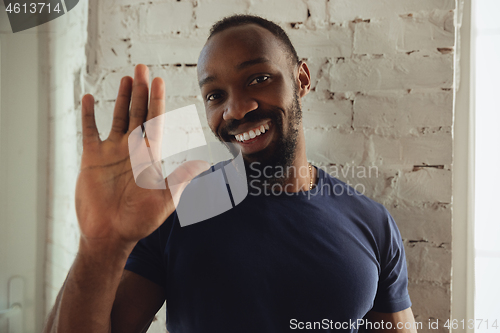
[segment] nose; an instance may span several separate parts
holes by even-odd
[[[223,115],[224,120],[239,120],[243,118],[249,112],[256,110],[258,107],[258,102],[249,95],[242,92],[232,92],[227,101],[226,108]]]

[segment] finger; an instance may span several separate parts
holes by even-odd
[[[157,117],[164,114],[165,106],[165,94],[164,83],[161,78],[155,78],[151,85],[151,96],[147,116],[147,121],[144,123],[146,135],[146,145],[151,148],[152,157],[156,161],[161,160],[162,142],[163,135],[164,121],[163,117]]]
[[[86,146],[91,144],[100,142],[99,134],[96,125],[94,113],[94,97],[90,94],[85,94],[82,99],[82,130],[83,144],[84,150]]]
[[[149,120],[164,113],[165,111],[165,88],[163,79],[157,77],[152,81],[151,90],[151,94],[150,103],[147,116],[147,120]]]
[[[133,79],[128,76],[122,78],[119,89],[118,95],[115,104],[111,132],[109,136],[112,139],[116,139],[121,137],[127,132],[129,123],[129,110],[131,98]]]
[[[148,107],[149,69],[144,65],[141,64],[136,66],[135,71],[132,89],[132,98],[130,112],[129,127],[129,131],[131,131],[142,124],[146,120],[147,108]]]

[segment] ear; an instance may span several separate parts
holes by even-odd
[[[297,81],[298,89],[299,87],[299,91],[298,93],[300,98],[304,97],[310,90],[311,83],[311,79],[309,69],[307,65],[304,61],[300,61],[298,65]]]

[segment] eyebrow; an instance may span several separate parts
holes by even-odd
[[[237,71],[240,71],[254,65],[264,63],[269,61],[267,58],[263,57],[257,57],[259,58],[252,59],[241,63],[236,66],[235,67]],[[204,85],[214,81],[218,78],[215,76],[209,76],[199,81],[199,84],[200,88]]]
[[[199,86],[201,89],[203,85],[207,84],[216,80],[216,77],[214,76],[209,76],[199,81]]]
[[[254,65],[267,62],[270,61],[266,58],[264,57],[260,57],[258,58],[257,58],[243,62],[237,65],[236,68],[239,71]]]

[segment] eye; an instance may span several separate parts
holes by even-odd
[[[221,97],[221,94],[219,93],[215,93],[213,94],[209,94],[207,97],[207,101],[213,101]]]
[[[254,79],[249,85],[252,85],[260,83],[265,81],[269,79],[269,76],[265,75],[261,75],[263,76],[259,76]]]

